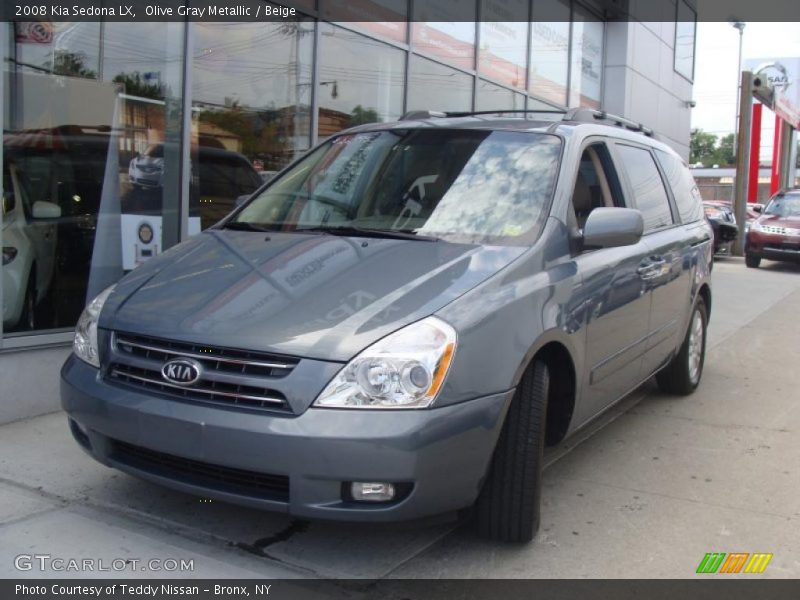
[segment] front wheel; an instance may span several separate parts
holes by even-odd
[[[707,325],[707,311],[703,298],[698,298],[693,309],[685,339],[678,353],[666,367],[656,375],[657,382],[661,390],[668,393],[683,395],[691,394],[697,387],[700,381],[704,365]]]
[[[546,364],[536,360],[527,370],[520,383],[510,405],[490,467],[489,473],[481,491],[476,507],[477,532],[483,537],[504,542],[529,542],[539,528],[540,511],[541,479],[544,445],[547,401],[549,386],[549,374]]]
[[[758,268],[761,261],[761,257],[750,254],[745,254],[745,263],[748,268]]]

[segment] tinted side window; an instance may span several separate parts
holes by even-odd
[[[644,228],[646,232],[665,227],[674,223],[667,194],[657,167],[653,158],[649,151],[641,148],[619,144],[618,149],[621,160],[628,175],[634,198],[635,207],[641,211],[644,221]]]
[[[666,176],[673,193],[682,223],[689,223],[702,219],[703,213],[700,193],[692,174],[679,158],[660,150],[656,150],[656,154]]]

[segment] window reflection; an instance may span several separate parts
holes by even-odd
[[[249,194],[310,146],[311,67],[314,29],[313,21],[281,23],[197,23],[194,36],[192,86],[192,160],[189,233],[194,233],[217,222],[234,207],[237,197]]]
[[[461,111],[469,111],[472,107],[472,95],[473,77],[435,62],[416,56],[412,56],[409,81],[408,110]]]
[[[5,23],[13,43],[7,50],[4,75],[3,194],[3,332],[12,335],[73,327],[86,301],[139,263],[164,249],[165,214],[173,214],[171,244],[177,239],[177,194],[162,194],[167,185],[177,190],[166,174],[176,172],[163,163],[173,159],[169,151],[157,157],[144,154],[178,136],[181,114],[175,93],[181,90],[183,24],[55,23]],[[143,158],[132,166],[138,155]]]
[[[602,22],[582,10],[575,9],[575,19],[572,23],[572,62],[569,106],[579,106],[600,109],[603,50],[603,39],[604,27]]]
[[[480,80],[478,84],[476,100],[476,110],[480,111],[489,110],[520,110],[525,108],[525,97],[521,94],[486,81]]]
[[[365,123],[397,120],[402,115],[405,56],[403,51],[337,26],[321,23],[321,40],[318,90],[320,110],[319,115],[319,135],[320,141],[343,129]]]
[[[533,17],[531,25],[530,77],[529,92],[560,105],[566,105],[568,67],[569,63],[570,5],[559,0],[537,0],[533,5]]]

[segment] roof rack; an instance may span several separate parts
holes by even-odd
[[[565,121],[588,122],[599,121],[608,122],[620,127],[623,127],[629,130],[640,132],[650,137],[654,135],[653,130],[647,127],[642,124],[620,116],[607,113],[606,111],[584,108],[574,108],[567,111],[564,118]]]
[[[563,115],[568,112],[562,109],[542,110],[509,109],[507,110],[492,110],[470,111],[450,111],[446,112],[422,110],[410,111],[403,115],[400,120],[413,120],[433,118],[456,118],[474,116],[502,114],[558,114]]]
[[[562,121],[589,123],[598,121],[624,128],[631,131],[640,132],[649,137],[655,137],[652,129],[632,120],[600,110],[585,108],[573,108],[568,110],[558,109],[545,109],[535,110],[519,109],[445,112],[421,110],[411,111],[403,115],[400,120],[414,120],[434,118],[452,118],[487,115],[508,114],[532,114],[563,115]]]

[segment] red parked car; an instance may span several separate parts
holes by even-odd
[[[761,216],[754,221],[748,231],[745,248],[746,266],[757,269],[763,257],[770,260],[795,262],[800,263],[800,187],[780,192],[771,198]]]

